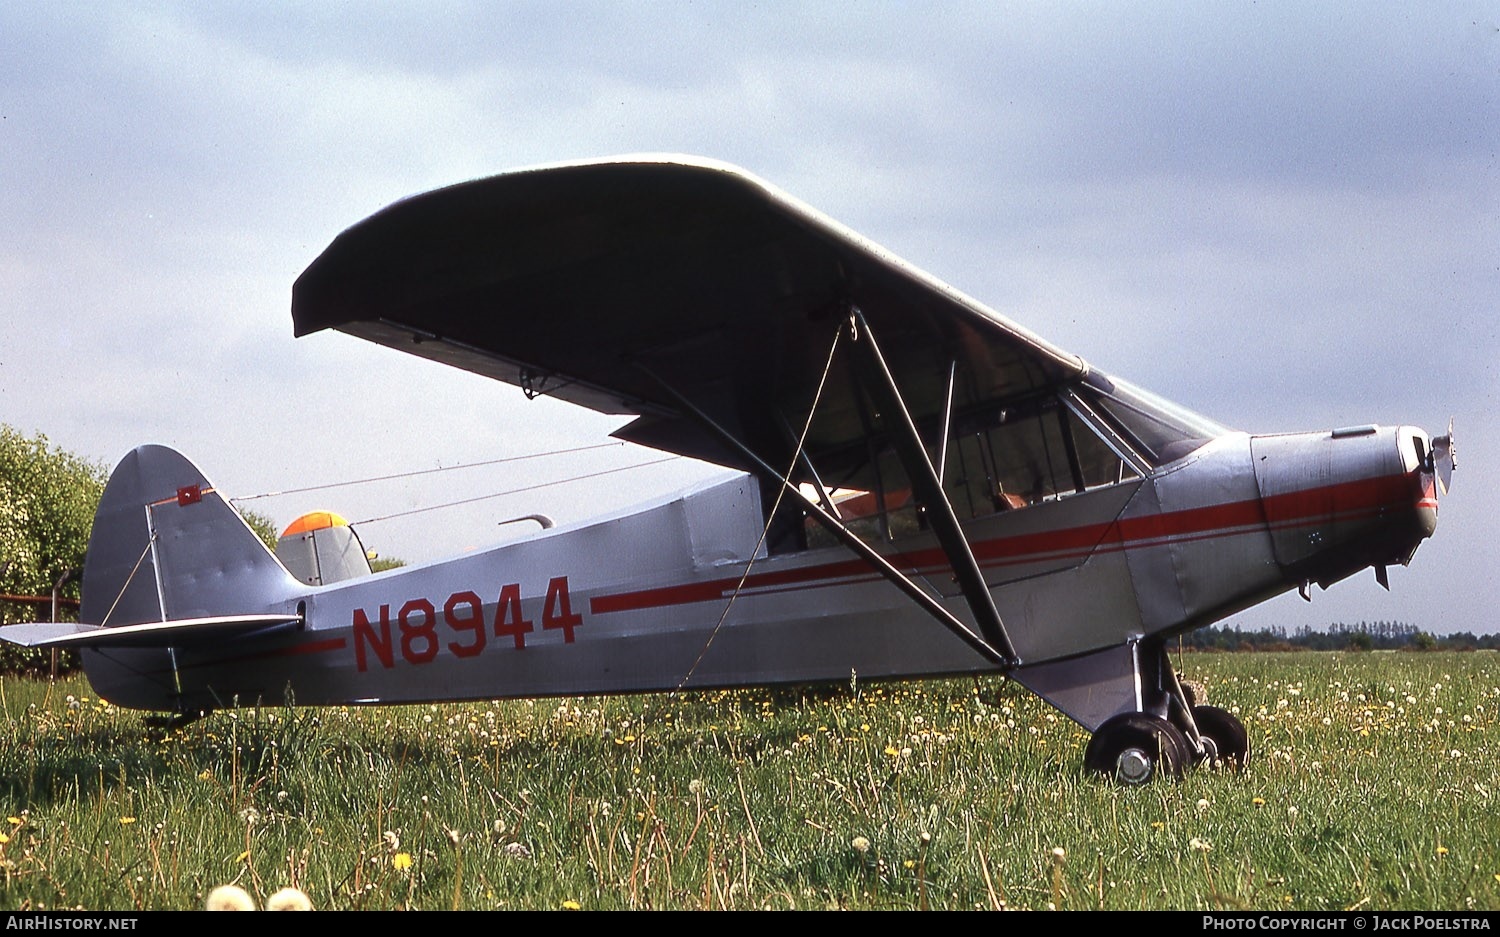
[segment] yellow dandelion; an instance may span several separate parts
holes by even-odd
[[[235,860],[236,864],[246,862],[249,858],[251,853],[247,850],[238,855]]]
[[[0,846],[7,844],[10,840],[9,835],[0,832]]]
[[[885,754],[890,757],[899,757],[900,751],[893,746],[887,746],[884,751]]]
[[[198,778],[203,781],[211,781],[213,778],[213,774],[211,770],[206,768],[201,772],[199,773]]]
[[[561,907],[565,910],[581,910],[581,904],[578,900],[569,899],[564,901],[563,900]]]
[[[205,910],[214,911],[252,911],[257,910],[254,901],[244,889],[234,885],[222,885],[213,889],[207,897],[205,904]]]
[[[903,861],[903,867],[906,869],[913,869],[915,866],[915,861],[911,859],[907,859]]]
[[[1259,797],[1255,797],[1252,801],[1253,806],[1260,808],[1264,806],[1266,802],[1263,798]]]
[[[1445,846],[1439,844],[1436,848],[1436,855],[1440,857],[1449,854],[1449,849]]]
[[[412,858],[410,854],[406,852],[399,852],[392,856],[392,864],[395,869],[403,871],[410,869],[412,865]]]
[[[20,818],[15,816],[9,816],[7,819],[9,823],[13,826],[17,826],[21,825],[24,821]]]
[[[121,825],[127,825],[132,824],[136,822],[136,818],[132,816],[120,817],[119,821]]]

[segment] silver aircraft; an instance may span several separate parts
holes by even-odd
[[[189,718],[238,703],[354,704],[616,693],[836,680],[1006,673],[1092,732],[1086,767],[1132,784],[1205,763],[1245,763],[1251,747],[1241,721],[1185,691],[1164,650],[1168,640],[1292,589],[1306,593],[1372,567],[1380,583],[1430,535],[1454,465],[1452,434],[1434,439],[1419,428],[1363,426],[1274,436],[1237,433],[1098,370],[737,167],[694,158],[662,157],[580,163],[517,171],[397,202],[341,234],[295,282],[291,311],[298,336],[330,328],[609,414],[634,415],[618,438],[740,470],[631,512],[545,529],[525,539],[440,562],[312,586],[288,573],[195,466],[171,449],[147,445],[128,454],[110,477],[92,528],[79,624],[48,623],[0,628],[0,637],[23,645],[76,648],[95,691],[112,703]]]

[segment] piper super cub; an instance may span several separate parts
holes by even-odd
[[[174,450],[149,445],[128,453],[107,482],[88,548],[79,623],[7,626],[0,637],[29,646],[77,648],[95,692],[112,703],[190,718],[243,701],[350,704],[613,693],[888,677],[1006,673],[1092,732],[1085,766],[1131,784],[1200,763],[1245,762],[1251,750],[1244,725],[1225,710],[1195,703],[1170,665],[1164,643],[1285,591],[1328,585],[1371,566],[1381,583],[1430,536],[1455,463],[1452,434],[1434,439],[1419,428],[1363,426],[1275,436],[1235,432],[1096,369],[738,168],[690,157],[616,159],[518,171],[433,191],[395,203],[341,234],[295,282],[291,308],[298,336],[329,328],[605,413],[635,416],[615,437],[739,471],[628,512],[544,529],[524,539],[444,561],[312,586],[289,573],[198,470]]]

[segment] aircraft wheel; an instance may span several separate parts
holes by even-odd
[[[1108,720],[1095,732],[1085,751],[1084,759],[1086,770],[1107,775],[1123,785],[1144,785],[1162,776],[1179,778],[1191,760],[1189,746],[1182,732],[1165,719],[1143,713],[1123,713]]]
[[[1210,765],[1231,767],[1242,770],[1246,767],[1250,756],[1250,748],[1247,730],[1239,719],[1227,711],[1217,707],[1203,705],[1193,707],[1193,717],[1210,755],[1206,760]]]

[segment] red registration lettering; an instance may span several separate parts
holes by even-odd
[[[497,638],[508,635],[513,636],[515,649],[525,648],[525,635],[535,630],[533,623],[523,617],[520,594],[520,584],[505,585],[500,594],[494,622],[494,632]]]
[[[444,606],[444,621],[456,632],[471,632],[473,637],[470,643],[449,642],[447,646],[454,655],[461,658],[471,657],[483,652],[486,642],[485,623],[482,608],[482,600],[472,590],[453,594]],[[467,606],[467,612],[460,611]]]
[[[442,645],[437,628],[438,618],[434,603],[424,597],[405,601],[395,618],[399,631],[400,656],[410,664],[427,664],[436,658]],[[471,658],[483,653],[488,642],[482,598],[476,593],[468,590],[451,594],[443,606],[442,621],[456,638],[445,645],[456,658]],[[386,669],[394,667],[397,641],[393,640],[391,605],[381,604],[377,621],[372,622],[365,609],[353,610],[353,640],[358,672],[368,671],[371,655]],[[511,583],[501,588],[493,621],[493,632],[496,638],[510,637],[516,649],[525,649],[527,635],[535,631],[535,623],[524,616],[520,583]],[[583,625],[583,616],[572,609],[567,576],[550,578],[542,607],[542,629],[563,631],[564,643],[574,643],[575,629]]]
[[[399,614],[400,622],[402,655],[409,663],[418,664],[430,662],[438,652],[438,641],[435,628],[435,611],[431,602],[425,599],[414,599],[404,604]]]
[[[571,608],[567,577],[553,577],[549,583],[543,613],[543,629],[563,629],[565,643],[574,643],[573,629],[582,624],[582,615],[574,613]]]
[[[390,606],[384,603],[380,608],[379,624],[380,632],[376,632],[363,609],[355,609],[353,616],[353,632],[357,670],[363,672],[367,670],[366,645],[368,645],[385,668],[391,668],[394,664],[392,642],[390,627]]]

